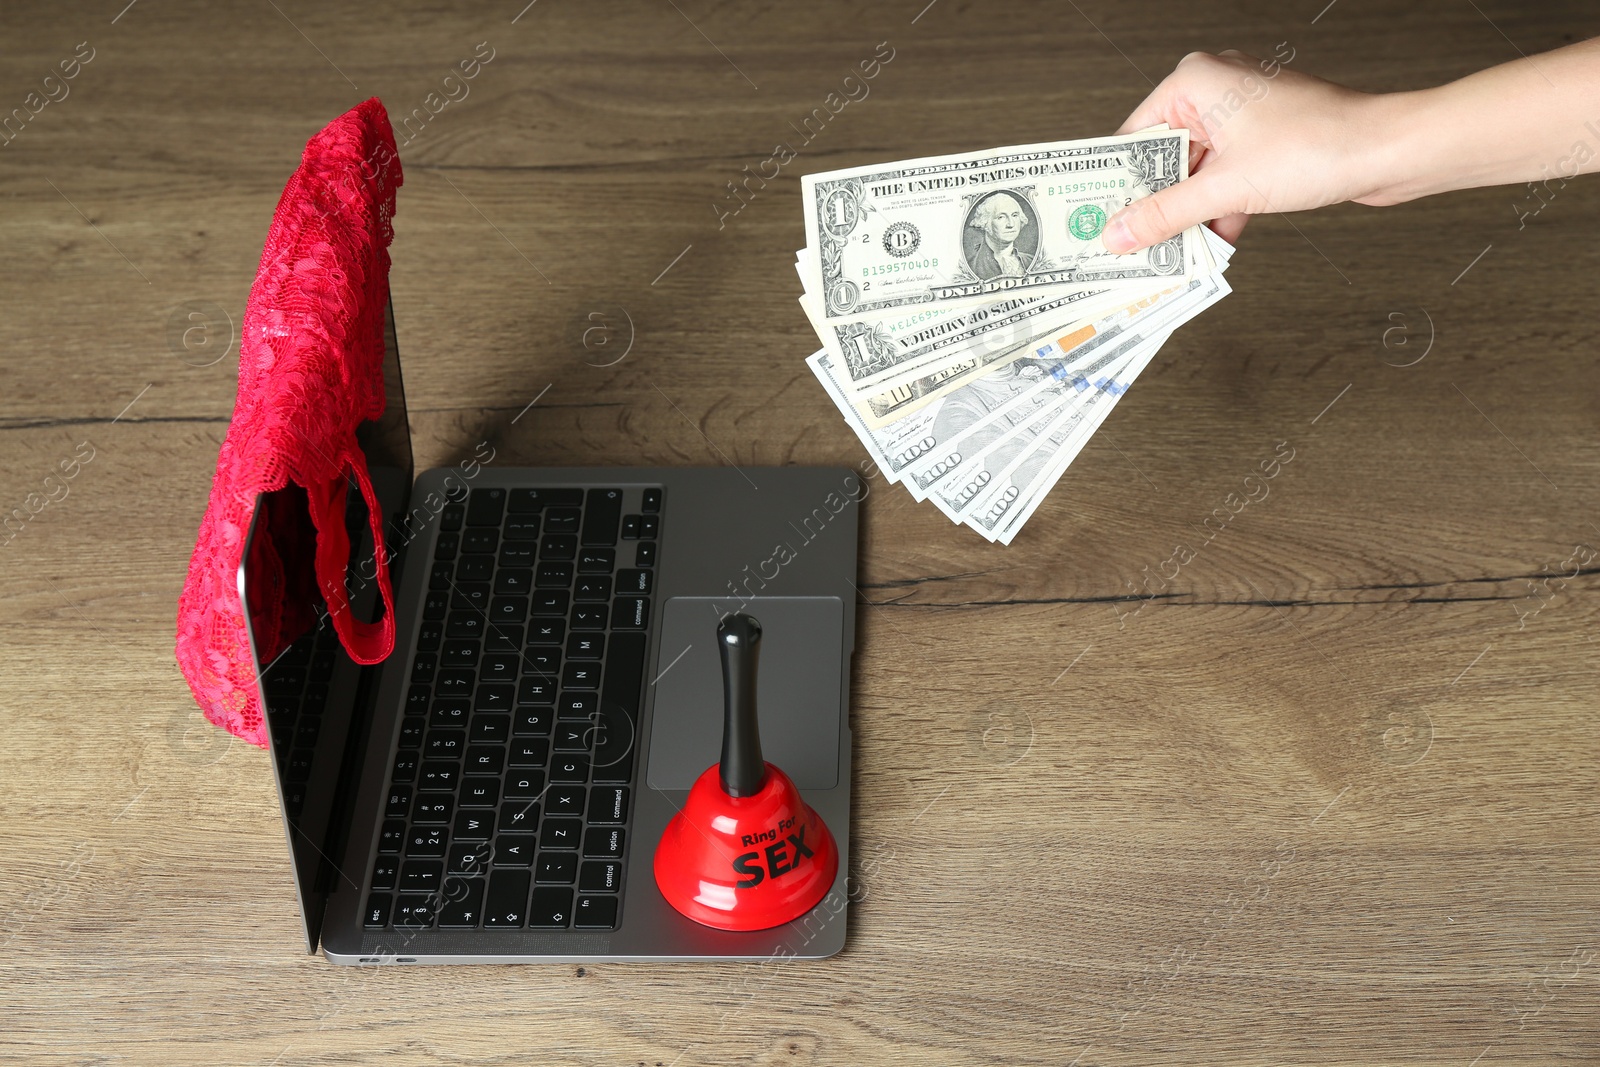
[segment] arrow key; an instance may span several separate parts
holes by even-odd
[[[570,889],[554,887],[542,887],[534,890],[530,907],[528,925],[532,927],[553,928],[564,928],[570,926],[573,895]]]
[[[442,928],[475,928],[480,924],[484,889],[484,878],[457,878],[453,877],[446,880],[443,892],[443,902],[438,914],[438,925]]]

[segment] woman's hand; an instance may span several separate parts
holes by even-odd
[[[1230,242],[1236,240],[1251,214],[1308,209],[1349,200],[1372,204],[1391,203],[1382,190],[1389,179],[1384,157],[1388,138],[1383,136],[1395,98],[1365,94],[1287,68],[1275,61],[1262,62],[1235,50],[1216,55],[1198,52],[1188,55],[1131,115],[1118,132],[1127,133],[1162,123],[1190,130],[1191,177],[1121,209],[1108,223],[1102,239],[1107,250],[1123,254],[1162,241],[1197,223],[1213,221],[1215,231]]]

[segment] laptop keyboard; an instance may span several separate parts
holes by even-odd
[[[636,757],[636,740],[663,495],[659,488],[479,488],[442,511],[396,756],[384,800],[385,814],[363,922],[368,929],[613,929],[619,920]]]

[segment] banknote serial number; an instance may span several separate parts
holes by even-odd
[[[1075,193],[1117,190],[1127,188],[1127,179],[1100,180],[1079,182],[1061,186],[1049,186],[1047,192],[1047,196],[1069,195]]]
[[[922,269],[937,268],[938,264],[938,258],[930,258],[918,261],[899,261],[866,266],[862,268],[862,277],[868,277],[905,272]]]

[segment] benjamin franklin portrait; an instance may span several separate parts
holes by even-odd
[[[1000,277],[1023,277],[1030,268],[1038,250],[1038,227],[1032,208],[1023,196],[1007,192],[994,192],[976,202],[968,217],[963,238],[963,248],[969,267],[980,280],[988,280]]]

